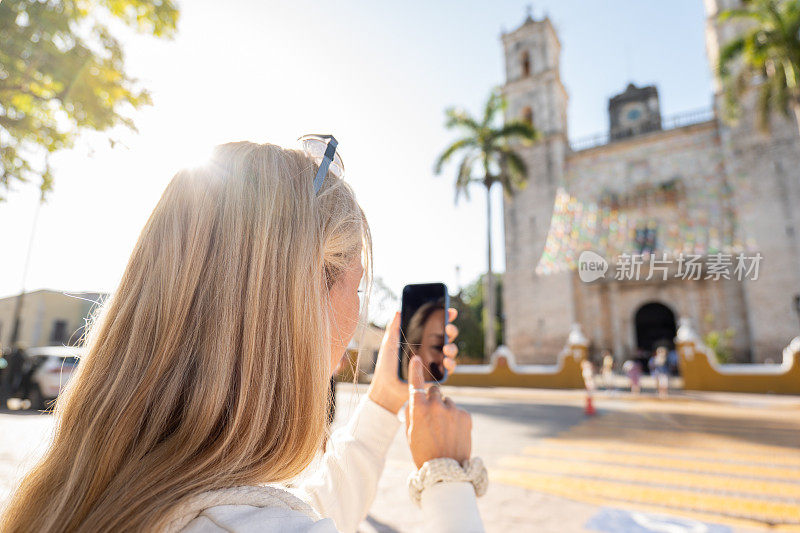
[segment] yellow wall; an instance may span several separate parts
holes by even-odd
[[[585,338],[578,327],[571,334],[567,344],[558,356],[557,363],[552,365],[517,365],[513,353],[505,346],[500,346],[493,355],[490,363],[483,365],[459,365],[454,373],[453,372],[443,384],[452,386],[513,387],[562,389],[584,389],[585,385],[580,364],[587,356],[588,350]],[[355,350],[348,350],[348,360],[343,362],[337,375],[337,380],[343,382],[354,382],[353,369],[355,368],[356,354]],[[358,382],[368,382],[370,375],[361,370],[358,377]]]
[[[501,346],[490,365],[460,365],[454,374],[452,372],[444,384],[454,386],[503,387],[545,388],[556,389],[585,388],[580,366],[580,362],[586,353],[586,347],[574,347],[563,352],[559,357],[559,362],[554,365],[515,365],[511,352],[505,352]],[[342,364],[337,380],[343,382],[354,382],[352,370],[355,366],[356,352],[348,352],[349,359]],[[363,383],[369,381],[369,376],[360,371],[358,381]]]
[[[565,389],[581,388],[585,387],[580,364],[587,351],[585,346],[573,345],[564,350],[559,356],[558,361],[555,365],[516,365],[510,351],[500,349],[496,352],[490,365],[461,365],[448,378],[445,384],[454,386],[511,387]]]
[[[685,390],[714,391],[757,393],[800,394],[800,338],[796,338],[784,352],[783,364],[722,365],[715,362],[715,354],[697,340],[678,340],[679,363]]]

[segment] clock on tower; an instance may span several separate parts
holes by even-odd
[[[630,83],[624,92],[611,98],[609,102],[610,128],[609,134],[612,141],[661,129],[661,118],[659,106],[658,92],[655,86],[637,87]]]

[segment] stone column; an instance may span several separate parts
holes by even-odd
[[[613,349],[615,353],[615,358],[619,358],[621,360],[623,356],[623,341],[621,331],[619,312],[619,287],[617,281],[611,281],[610,283],[609,306],[611,315],[612,331],[612,337]]]
[[[690,280],[684,281],[687,286],[686,294],[688,293],[689,304],[688,309],[688,316],[679,318],[690,318],[695,323],[699,323],[702,317],[700,315],[699,292],[698,282]]]

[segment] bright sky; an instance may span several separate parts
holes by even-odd
[[[236,1],[183,0],[178,38],[166,42],[123,34],[130,72],[153,92],[154,105],[134,115],[141,133],[124,135],[127,148],[111,149],[102,138],[92,135],[73,151],[55,157],[56,187],[39,214],[26,289],[113,291],[140,231],[168,181],[181,166],[195,162],[219,142],[246,140],[295,146],[295,139],[306,132],[336,134],[347,173],[370,222],[374,238],[375,272],[398,294],[405,283],[442,280],[457,291],[456,265],[461,266],[460,284],[474,280],[486,267],[485,192],[475,187],[470,202],[453,203],[454,168],[438,178],[431,171],[436,156],[456,134],[443,129],[443,109],[456,104],[477,113],[492,86],[503,83],[504,72],[500,33],[514,29],[524,20],[526,2],[468,0],[386,2]],[[623,90],[628,81],[659,86],[663,115],[711,106],[711,83],[704,47],[704,15],[701,0],[673,0],[669,2],[552,0],[534,3],[535,17],[548,13],[562,41],[562,78],[570,96],[569,127],[573,139],[607,129],[607,98]],[[0,211],[0,297],[16,293],[21,289],[25,254],[38,199],[35,187],[18,185]],[[502,272],[504,260],[500,191],[495,189],[495,269]]]

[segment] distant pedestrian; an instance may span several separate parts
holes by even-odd
[[[24,351],[19,348],[13,348],[7,359],[8,365],[5,371],[6,395],[10,397],[25,398],[25,394],[24,385],[28,382],[25,378],[26,368],[26,359]]]
[[[589,358],[581,360],[581,365],[582,375],[587,393],[586,398],[585,413],[587,416],[591,416],[595,414],[595,410],[593,404],[593,393],[595,389],[594,374],[594,366],[592,362]]]
[[[0,410],[7,408],[7,399],[8,397],[6,383],[8,362],[3,353],[1,348],[0,350]]]
[[[595,387],[594,376],[594,366],[592,362],[589,358],[581,360],[581,365],[582,375],[586,388],[590,393],[594,391]]]
[[[632,394],[637,395],[639,394],[641,389],[640,382],[642,371],[641,365],[635,360],[628,360],[623,365],[623,369],[630,381],[630,389]]]
[[[659,398],[664,398],[668,395],[669,377],[668,354],[666,347],[661,346],[657,348],[655,353],[649,362],[651,373],[655,378]]]
[[[679,361],[678,354],[675,348],[669,350],[667,357],[667,362],[669,369],[671,375],[679,375]]]
[[[614,376],[613,372],[614,360],[613,356],[609,350],[602,350],[602,375],[603,385],[606,390],[610,391],[614,391]]]

